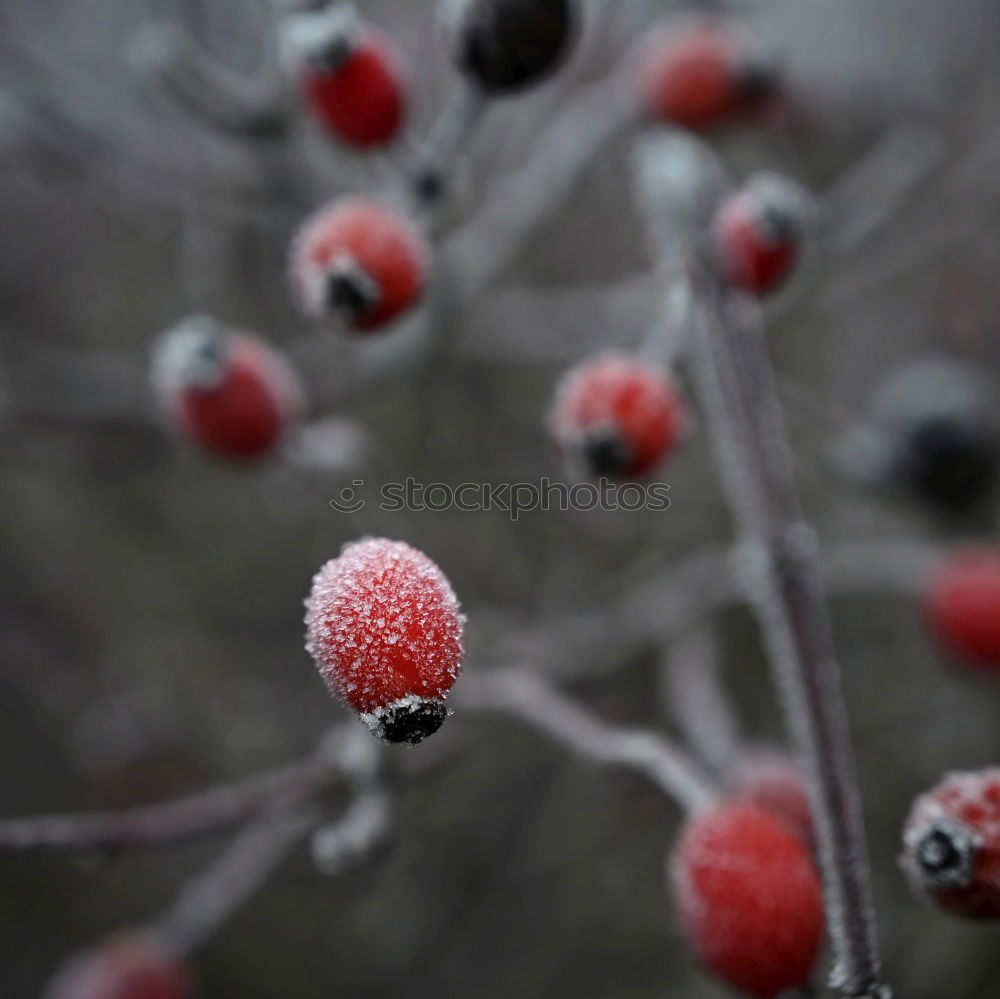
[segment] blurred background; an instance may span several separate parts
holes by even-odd
[[[298,111],[247,134],[181,99],[166,53],[173,29],[191,34],[213,61],[265,88],[276,79],[273,6],[248,0],[5,0],[0,11],[0,807],[4,816],[120,807],[158,800],[300,757],[344,711],[329,698],[303,648],[302,599],[318,566],[364,532],[403,539],[429,553],[448,574],[470,618],[468,672],[520,661],[570,677],[570,691],[608,720],[669,728],[654,640],[610,627],[579,678],[561,628],[608,606],[703,548],[724,545],[730,531],[696,414],[686,443],[666,470],[669,512],[488,512],[336,513],[328,502],[355,479],[372,498],[385,481],[518,482],[565,476],[544,429],[554,381],[569,364],[609,342],[635,343],[658,312],[650,258],[628,184],[629,127],[601,148],[494,284],[447,316],[455,337],[450,358],[427,369],[405,362],[406,328],[364,344],[311,328],[291,304],[285,280],[287,243],[301,219],[330,196],[389,184],[393,164],[337,149]],[[790,100],[774,121],[729,132],[716,143],[735,178],[765,167],[784,171],[825,200],[824,226],[872,228],[849,253],[824,253],[822,233],[803,273],[768,308],[770,346],[785,394],[805,504],[826,545],[894,539],[937,545],[996,535],[994,497],[961,516],[865,483],[867,462],[848,446],[891,373],[930,354],[972,365],[995,397],[1000,207],[1000,8],[991,0],[773,0],[735,5],[781,56]],[[677,938],[662,867],[679,812],[635,776],[596,770],[507,719],[458,715],[427,745],[405,756],[392,847],[344,878],[323,878],[302,849],[194,958],[205,996],[247,999],[458,995],[637,999],[725,994],[694,967]],[[837,593],[832,604],[859,761],[888,973],[900,996],[982,999],[1000,972],[993,929],[953,921],[912,899],[894,863],[908,802],[947,770],[996,763],[997,687],[952,668],[926,638],[909,595]],[[148,387],[148,353],[155,334],[190,312],[206,312],[282,347],[308,384],[312,418],[333,419],[339,443],[329,468],[289,461],[237,468],[189,450],[164,428]],[[226,841],[219,837],[104,857],[0,856],[0,996],[34,997],[63,958],[118,928],[153,918]],[[585,31],[569,64],[547,85],[492,107],[456,176],[442,223],[442,245],[490,246],[478,208],[544,146],[546,132],[579,91],[609,74],[671,3],[587,0]],[[424,135],[456,82],[430,3],[364,0],[361,12],[396,37],[412,67],[412,135]],[[751,739],[780,743],[782,730],[752,620],[738,607],[717,616],[724,672]]]

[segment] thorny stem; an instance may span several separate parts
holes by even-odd
[[[711,782],[685,753],[655,732],[608,725],[563,696],[553,687],[527,671],[508,668],[494,671],[479,679],[467,678],[455,697],[466,708],[506,713],[531,726],[581,756],[601,763],[627,767],[640,773],[688,811],[700,810],[710,805],[716,795]]]
[[[756,323],[738,325],[733,321],[734,299],[720,288],[715,277],[692,261],[686,273],[675,276],[690,289],[691,353],[693,375],[703,401],[720,478],[743,541],[743,579],[747,597],[758,619],[791,734],[809,780],[810,796],[818,834],[835,962],[831,983],[846,997],[888,999],[890,992],[882,982],[874,921],[868,862],[839,668],[835,658],[819,571],[816,538],[800,511],[787,438],[762,335]],[[670,154],[669,145],[649,144],[641,156],[647,160]],[[652,229],[656,243],[662,238],[663,218]],[[651,210],[663,209],[651,198]]]

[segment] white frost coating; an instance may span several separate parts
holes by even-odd
[[[287,15],[281,22],[279,44],[280,54],[283,65],[291,72],[299,70],[302,66],[310,63],[332,68],[349,57],[363,31],[363,24],[354,3],[334,3],[322,9],[309,11],[296,11]]]
[[[460,613],[458,600],[446,577],[430,558],[405,543],[371,538],[349,544],[317,573],[306,605],[307,647],[330,690],[364,715],[374,715],[396,702],[416,705],[422,698],[443,699],[461,670],[464,616]]]
[[[356,280],[368,283],[368,291],[376,306],[382,290],[372,262],[399,257],[401,252],[416,262],[422,283],[429,267],[428,251],[424,241],[409,221],[378,202],[349,197],[330,201],[304,222],[292,241],[289,256],[290,282],[304,311],[315,318],[328,318],[327,283],[332,273],[348,273]]]
[[[208,390],[219,387],[225,380],[228,361],[228,332],[217,321],[206,315],[192,315],[182,320],[159,336],[154,346],[152,366],[152,377],[155,388],[162,394],[192,389]]]

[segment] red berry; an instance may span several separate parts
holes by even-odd
[[[625,477],[645,475],[666,458],[678,443],[683,422],[682,407],[676,388],[664,371],[627,355],[609,352],[587,361],[566,373],[558,387],[550,421],[556,443],[564,452],[581,457],[592,474]]]
[[[369,331],[385,325],[411,307],[420,297],[424,289],[429,251],[425,240],[407,219],[377,203],[355,198],[333,201],[305,223],[295,241],[292,251],[292,272],[294,285],[304,309],[317,318],[337,317],[354,330]]]
[[[980,548],[956,552],[944,560],[934,572],[923,595],[923,611],[930,630],[943,647],[968,664],[987,670],[1000,670],[1000,549]]]
[[[303,393],[297,376],[281,355],[261,340],[246,334],[231,332],[206,317],[191,317],[165,333],[154,357],[154,381],[169,418],[185,437],[210,452],[234,459],[255,459],[276,451],[303,409]]]
[[[754,805],[787,822],[807,845],[812,845],[814,832],[807,789],[799,768],[791,758],[776,752],[761,752],[746,756],[737,763],[729,777],[728,784],[731,800]]]
[[[949,774],[936,788],[916,799],[905,826],[902,864],[914,888],[941,907],[962,916],[975,919],[1000,919],[1000,768],[992,767],[981,771]]]
[[[316,575],[306,605],[307,647],[330,691],[355,709],[376,736],[388,742],[417,743],[438,729],[446,716],[445,700],[462,667],[464,619],[451,586],[439,567],[421,552],[404,543],[382,539],[366,539],[345,546],[340,556],[326,563]]]
[[[722,204],[713,223],[714,240],[724,277],[732,285],[757,294],[762,294],[776,289],[786,278],[798,259],[803,235],[805,207],[801,191],[793,184],[773,174],[760,174]]]
[[[289,60],[311,110],[332,135],[344,142],[362,148],[372,148],[387,144],[397,136],[406,114],[407,95],[401,57],[388,37],[364,24],[351,4],[336,4],[320,10],[300,12],[290,15],[284,26],[284,40]]]
[[[696,130],[709,129],[762,106],[773,93],[775,85],[774,68],[751,39],[737,26],[722,20],[685,20],[664,25],[642,44],[635,62],[635,74],[641,102],[647,114],[653,118]]]
[[[187,970],[177,957],[151,937],[135,934],[113,938],[92,951],[82,954],[71,961],[49,985],[45,993],[45,999],[192,999],[195,993],[193,982]]]
[[[825,930],[820,880],[805,845],[785,822],[756,806],[728,802],[689,820],[674,851],[671,868],[683,934],[701,962],[714,973],[750,997],[769,999],[787,989],[806,984],[812,972]]]

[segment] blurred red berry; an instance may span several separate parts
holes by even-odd
[[[317,318],[336,317],[355,330],[370,331],[385,325],[414,305],[423,293],[430,251],[423,237],[405,217],[377,203],[357,198],[347,198],[333,201],[305,223],[294,241],[291,264],[293,283],[304,309]]]
[[[974,919],[1000,919],[1000,768],[994,767],[980,771],[950,774],[935,788],[917,799],[905,824],[902,864],[914,888],[939,906],[959,915]]]
[[[343,142],[361,148],[373,148],[388,144],[396,137],[405,118],[407,99],[407,89],[400,55],[389,37],[364,24],[352,4],[334,4],[321,9],[298,12],[289,15],[284,26],[284,40],[288,60],[312,112],[331,134]]]
[[[379,539],[366,539],[347,545],[340,556],[326,563],[316,575],[306,604],[307,648],[331,692],[355,709],[376,736],[388,742],[417,744],[440,727],[446,716],[445,700],[462,667],[464,619],[454,592],[440,568],[424,554],[402,542]]]
[[[783,820],[756,806],[737,802],[724,804],[689,820],[674,851],[671,863],[678,912],[685,937],[700,961],[711,971],[742,992],[757,999],[769,999],[787,989],[807,984],[812,973],[825,929],[820,879],[805,845]]]
[[[641,44],[635,62],[635,76],[641,102],[649,117],[695,130],[707,129],[759,108],[774,94],[777,79],[773,65],[741,27],[723,20],[685,20],[662,25]]]
[[[97,948],[72,959],[48,986],[43,999],[193,999],[195,991],[191,977],[182,962],[161,944],[148,936],[137,934],[113,938]]]
[[[553,436],[560,449],[568,455],[581,458],[591,474],[626,477],[646,475],[667,458],[679,441],[683,420],[682,407],[676,387],[664,371],[627,355],[609,352],[589,360],[567,372],[558,386],[550,421]]]
[[[283,442],[303,409],[303,395],[298,377],[279,353],[261,340],[247,334],[231,332],[207,317],[191,317],[164,334],[158,345],[154,361],[153,379],[168,417],[186,439],[212,453],[233,459],[257,459],[274,452]]]
[[[805,208],[802,192],[793,183],[773,174],[762,174],[751,179],[746,185],[723,202],[713,224],[713,236],[724,278],[732,285],[757,294],[763,294],[774,290],[787,278],[799,256],[803,237]]]
[[[989,548],[962,550],[948,556],[933,573],[923,595],[924,616],[931,631],[942,647],[966,663],[987,670],[1000,670],[1000,550]]]
[[[786,821],[807,845],[812,845],[814,833],[810,806],[806,784],[796,763],[789,757],[776,752],[759,752],[750,754],[736,763],[727,783],[732,800],[756,806]]]

